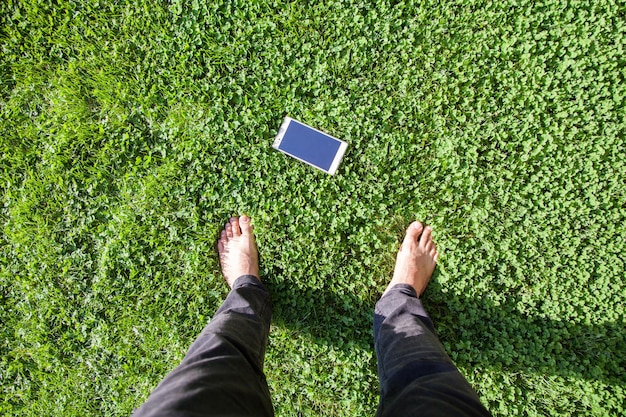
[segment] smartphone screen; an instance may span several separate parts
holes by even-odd
[[[288,117],[286,117],[282,124],[275,141],[273,147],[280,151],[332,175],[334,175],[344,154],[347,147],[347,143]]]

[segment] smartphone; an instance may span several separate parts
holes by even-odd
[[[332,175],[335,174],[347,148],[347,143],[336,138],[295,120],[289,117],[285,117],[273,144],[274,148],[301,161]]]

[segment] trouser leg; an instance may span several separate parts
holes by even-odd
[[[375,345],[378,361],[378,369],[381,388],[381,398],[377,416],[490,416],[474,390],[456,368],[436,336],[433,324],[412,287],[405,284],[398,284],[379,300],[375,308],[374,327]]]
[[[216,314],[189,349],[181,364],[165,377],[142,406],[133,416],[173,416],[177,415],[192,416],[272,416],[273,412],[269,391],[263,372],[263,365],[271,318],[271,306],[269,292],[254,276],[242,276],[235,281],[233,288]]]

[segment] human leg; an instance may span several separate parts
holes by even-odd
[[[439,341],[431,321],[423,307],[419,296],[424,291],[433,272],[437,258],[436,247],[432,241],[431,230],[416,222],[409,227],[398,256],[393,279],[376,306],[374,321],[375,348],[377,353],[381,395],[378,416],[416,415],[467,416],[486,416],[490,415],[481,403],[476,393],[456,368]]]
[[[226,299],[213,318],[189,349],[181,364],[165,377],[142,406],[133,416],[170,416],[174,415],[197,416],[247,416],[251,415],[272,416],[273,412],[269,391],[263,372],[263,362],[271,318],[271,306],[269,293],[258,277],[258,256],[251,225],[247,216],[240,219],[233,218],[225,227],[218,244],[222,272],[231,289]]]

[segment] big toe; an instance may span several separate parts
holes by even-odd
[[[250,219],[247,215],[242,215],[239,220],[242,235],[248,235],[252,234],[252,230],[253,228],[251,224]]]
[[[407,229],[403,244],[404,243],[416,243],[421,235],[423,230],[423,225],[418,221],[414,221],[416,222],[411,223]]]

